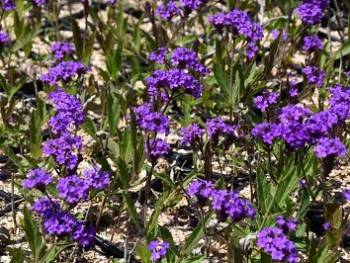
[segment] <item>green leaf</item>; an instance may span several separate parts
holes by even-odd
[[[158,221],[160,214],[162,211],[164,207],[164,204],[166,200],[169,196],[169,192],[164,192],[158,199],[155,205],[155,208],[146,227],[146,233],[147,239],[151,240],[152,239],[156,237],[151,235],[154,233],[154,230],[157,226]]]
[[[229,97],[230,93],[229,80],[229,76],[219,64],[214,64],[213,68],[214,74],[215,77],[218,83],[221,87],[223,92],[224,92],[225,97]]]
[[[205,235],[203,230],[204,228],[211,218],[213,214],[213,212],[209,212],[205,217],[203,221],[198,224],[187,239],[181,251],[182,256],[183,255],[186,255],[192,252],[193,250],[197,245],[199,240],[203,238]]]
[[[38,228],[36,223],[33,218],[33,214],[27,209],[26,205],[23,209],[23,213],[24,217],[22,221],[22,225],[24,230],[26,234],[26,238],[31,249],[34,258],[37,260],[41,258],[45,252],[46,247],[44,243],[43,242],[43,238],[41,233]]]
[[[123,193],[123,195],[126,201],[126,205],[129,212],[133,221],[135,224],[139,232],[141,233],[143,232],[142,229],[141,225],[139,221],[138,214],[136,210],[134,201],[129,197],[128,193]]]
[[[349,40],[345,42],[344,42],[334,54],[333,57],[335,59],[340,59],[340,58],[349,54],[350,54],[350,40]]]
[[[145,246],[140,244],[138,246],[137,244],[136,251],[137,255],[141,258],[142,262],[147,263],[149,263],[150,262],[151,254],[150,250]]]
[[[98,142],[97,131],[97,129],[95,123],[89,118],[85,118],[85,120],[82,126],[82,127],[84,130],[85,131],[97,142]]]
[[[85,47],[84,47],[82,60],[85,64],[89,64],[89,62],[91,57],[92,51],[93,53],[93,48],[96,37],[97,31],[95,30],[89,38],[89,39]]]
[[[25,170],[22,164],[16,155],[10,147],[5,145],[0,145],[0,148],[11,161],[20,169],[22,174],[25,174]]]
[[[77,52],[78,59],[82,61],[83,59],[84,42],[81,36],[81,31],[78,24],[75,19],[73,15],[71,15],[71,22],[72,26],[73,36],[75,46],[76,54]]]
[[[206,256],[204,255],[197,255],[199,256],[192,257],[188,259],[182,260],[181,263],[201,263],[205,261]]]
[[[9,256],[10,254],[11,259],[10,263],[24,263],[25,261],[25,255],[23,250],[22,247],[14,248],[16,247],[8,247],[7,249],[9,252]]]
[[[159,233],[160,237],[165,241],[169,243],[170,245],[171,250],[178,256],[180,255],[178,250],[174,241],[171,233],[166,227],[159,225],[158,224]]]
[[[261,170],[260,168],[258,171],[257,169],[257,191],[258,203],[259,207],[264,214],[267,210],[269,204],[272,199],[270,188],[266,181],[266,177]]]

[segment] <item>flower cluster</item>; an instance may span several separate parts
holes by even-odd
[[[109,187],[110,183],[110,178],[109,174],[101,169],[100,167],[94,166],[92,169],[84,170],[85,183],[91,188],[98,190],[101,190],[106,189]]]
[[[159,260],[165,257],[167,252],[167,251],[170,247],[169,243],[165,242],[162,242],[162,243],[157,240],[154,240],[150,242],[147,247],[150,250],[151,254],[151,259],[154,260]]]
[[[281,262],[286,262],[290,263],[299,262],[300,260],[298,257],[298,251],[295,246],[293,242],[289,240],[287,236],[284,234],[282,229],[274,227],[273,228],[267,227],[259,232],[257,236],[257,245],[263,249],[267,253],[271,255],[272,259]]]
[[[45,169],[41,168],[33,170],[32,170],[28,172],[28,178],[24,180],[22,184],[24,189],[26,188],[31,189],[35,188],[40,190],[44,190],[46,185],[47,185],[53,182],[53,176],[52,178],[51,174],[48,174]]]
[[[46,233],[61,238],[71,235],[73,239],[79,243],[82,247],[86,247],[94,242],[95,230],[92,226],[86,226],[81,222],[77,221],[73,215],[62,210],[60,204],[56,200],[50,199],[45,197],[37,200],[32,207],[32,210],[38,213],[43,220],[44,229]]]
[[[182,136],[181,143],[183,145],[191,145],[196,141],[198,141],[200,137],[204,134],[204,129],[201,129],[198,124],[194,123],[184,128],[179,131]]]
[[[303,39],[304,43],[302,49],[306,51],[312,52],[313,51],[319,50],[323,50],[323,47],[322,40],[316,36],[312,36],[313,35],[309,36],[305,36]]]
[[[83,123],[85,116],[82,105],[79,99],[70,94],[69,94],[62,90],[58,90],[50,93],[48,96],[58,114],[50,118],[49,123],[52,131],[55,135],[59,135],[59,137],[50,140],[45,143],[43,150],[44,155],[49,156],[53,156],[58,164],[67,166],[70,170],[74,170],[77,166],[79,162],[78,154],[82,148],[82,138],[74,136],[71,131]]]
[[[155,111],[152,110],[152,106],[151,103],[146,103],[138,107],[134,108],[136,122],[141,129],[145,131],[156,132],[154,133],[163,134],[168,134],[169,132],[169,118],[167,117],[163,114],[159,112]]]
[[[350,190],[348,189],[346,190],[344,190],[342,194],[343,196],[347,202],[350,202]]]
[[[151,139],[146,142],[146,152],[150,154],[151,158],[156,159],[161,156],[163,156],[169,153],[170,149],[170,147],[168,143],[165,140],[157,138],[155,139]]]
[[[276,217],[276,222],[279,228],[282,229],[282,230],[284,234],[289,234],[287,233],[292,232],[296,231],[297,225],[297,220],[293,219],[287,219],[283,216],[280,215]]]
[[[85,73],[91,70],[90,69],[90,68],[86,66],[81,62],[77,61],[61,61],[59,64],[49,69],[49,72],[41,76],[40,80],[49,84],[49,85],[56,86],[60,80],[67,82],[71,80],[73,78],[77,76],[80,76]]]
[[[3,46],[7,46],[9,45],[11,40],[10,37],[7,32],[1,31],[0,34],[0,45]]]
[[[199,80],[194,77],[182,69],[171,69],[169,70],[157,70],[153,72],[151,76],[147,78],[146,82],[148,86],[148,92],[151,97],[155,97],[158,95],[158,91],[162,88],[165,89],[169,89],[172,94],[179,91],[184,90],[184,92],[189,94],[196,98],[200,98],[203,88],[203,87]]]
[[[261,112],[265,112],[270,106],[276,104],[279,97],[279,95],[277,92],[273,92],[263,91],[260,96],[255,97],[254,101],[255,103],[255,107],[261,110]]]
[[[226,123],[223,118],[219,117],[217,117],[215,118],[210,119],[205,123],[206,129],[207,127],[207,132],[209,136],[214,137],[219,136],[217,135],[221,134],[233,135],[234,132],[237,127],[236,125],[231,125]]]
[[[200,63],[198,62],[198,58],[196,53],[193,51],[189,49],[185,48],[176,48],[172,53],[170,61],[172,66],[174,67],[185,68],[193,70],[203,75],[205,75],[209,74],[209,69],[204,66]]]
[[[165,3],[161,3],[157,8],[155,12],[155,14],[165,20],[171,20],[174,15],[183,13],[185,16],[205,5],[208,1],[209,0],[180,0],[178,4],[176,1],[171,0]]]
[[[226,221],[229,217],[232,221],[237,222],[241,220],[246,217],[255,218],[255,210],[250,202],[250,201],[241,198],[234,192],[227,190],[219,190],[214,188],[212,183],[207,181],[201,181],[197,180],[197,181],[192,182],[187,191],[190,196],[196,196],[201,203],[203,203],[207,200],[210,202],[212,209],[216,212],[217,216],[220,221]]]
[[[69,205],[74,206],[81,200],[87,200],[89,192],[89,188],[85,181],[85,180],[82,179],[75,175],[71,175],[64,178],[59,179],[58,183],[56,187],[58,192],[58,196],[66,201]]]
[[[48,0],[32,0],[33,3],[37,5],[45,5],[47,1]]]
[[[246,38],[248,43],[246,53],[249,58],[254,57],[258,49],[256,42],[262,40],[263,36],[263,30],[261,25],[257,23],[252,22],[249,17],[247,13],[243,11],[235,9],[228,13],[217,13],[210,17],[208,21],[214,25],[221,32],[223,28],[227,28],[234,36],[238,35],[242,35]]]
[[[74,52],[74,48],[72,44],[65,42],[59,42],[52,44],[50,48],[53,55],[58,61],[60,61],[67,56],[72,55]]]
[[[166,56],[168,52],[166,48],[165,47],[161,47],[156,50],[157,51],[152,51],[150,54],[149,59],[150,61],[154,61],[159,64],[164,64],[165,62]]]
[[[324,82],[324,78],[326,77],[326,73],[322,70],[319,68],[315,66],[308,66],[303,69],[303,72],[306,76],[308,83],[309,84],[313,84],[319,87],[322,87]]]
[[[16,4],[14,0],[2,0],[2,7],[4,11],[16,10],[15,9],[17,8]]]
[[[311,25],[320,22],[322,18],[324,13],[328,6],[330,1],[328,0],[304,0],[302,4],[299,5],[296,9],[296,11],[301,19],[305,25]]]
[[[252,129],[252,136],[260,137],[263,142],[271,145],[274,139],[280,138],[284,140],[290,148],[299,148],[308,145],[316,145],[314,149],[316,154],[320,158],[325,157],[329,155],[344,156],[347,151],[345,145],[337,138],[330,138],[331,132],[334,127],[344,124],[345,119],[349,117],[350,101],[350,93],[345,87],[337,86],[336,87],[329,89],[333,95],[330,101],[330,108],[314,114],[307,108],[295,105],[289,105],[281,109],[279,116],[279,123],[261,123]]]

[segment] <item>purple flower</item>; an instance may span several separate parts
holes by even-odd
[[[330,222],[325,222],[322,226],[322,227],[324,230],[328,230],[331,229],[331,225]]]
[[[299,262],[300,260],[298,257],[298,251],[295,246],[293,242],[288,239],[281,229],[277,228],[272,228],[268,227],[258,232],[257,237],[257,245],[263,249],[266,253],[270,254],[273,260],[280,261],[285,261],[290,263]]]
[[[102,190],[108,188],[110,183],[110,178],[108,173],[103,171],[100,167],[94,166],[93,169],[84,171],[84,175],[86,184],[90,187],[98,190]]]
[[[289,95],[293,98],[297,97],[298,95],[298,89],[296,88],[290,88],[289,93]]]
[[[155,241],[151,241],[147,247],[151,252],[151,259],[154,260],[159,260],[165,257],[167,252],[167,251],[170,247],[169,243],[165,242],[160,243],[158,240],[153,240]]]
[[[277,39],[278,38],[280,34],[282,34],[281,39],[282,41],[286,41],[288,37],[288,34],[286,32],[282,31],[282,32],[276,29],[274,29],[273,31],[272,29],[271,35],[273,39]]]
[[[292,232],[296,231],[297,225],[297,220],[293,219],[287,219],[283,216],[280,215],[276,217],[276,222],[279,228],[282,229],[283,233],[286,234],[290,232]]]
[[[136,122],[140,129],[147,131],[152,131],[156,133],[163,134],[168,134],[169,132],[169,118],[161,113],[152,111],[151,107],[152,107],[150,103],[147,103],[135,108],[134,109]]]
[[[170,61],[172,65],[172,66],[176,66],[180,68],[186,68],[191,69],[202,74],[202,75],[206,75],[209,74],[209,69],[202,65],[198,60],[197,54],[193,51],[189,49],[185,48],[176,48],[172,53]]]
[[[45,5],[46,4],[46,0],[32,0],[33,3],[37,5]]]
[[[287,124],[295,121],[300,123],[304,121],[304,119],[308,117],[312,114],[311,110],[305,107],[296,105],[290,105],[283,107],[280,112],[279,118],[282,123],[286,123]]]
[[[319,50],[323,50],[323,47],[322,40],[316,36],[312,36],[306,36],[303,38],[304,44],[302,48],[303,50],[311,52],[314,51]]]
[[[344,190],[342,194],[346,201],[349,202],[350,202],[350,190],[349,189],[345,189],[347,190]]]
[[[67,133],[58,138],[49,140],[44,144],[43,149],[43,156],[53,156],[56,162],[60,165],[66,165],[68,169],[73,170],[78,166],[79,160],[77,153],[81,152],[82,146],[82,137],[75,137],[71,134]]]
[[[150,61],[154,61],[159,64],[164,64],[165,62],[166,56],[168,52],[166,48],[165,47],[161,47],[156,50],[157,51],[152,51],[150,54],[149,59]]]
[[[255,97],[254,101],[255,103],[255,107],[259,109],[263,112],[264,112],[272,105],[276,104],[280,93],[274,92],[263,91],[260,96]]]
[[[313,114],[310,118],[306,120],[305,124],[310,134],[316,139],[326,135],[331,131],[333,127],[337,126],[339,123],[339,119],[337,115],[331,110],[325,110],[318,113]]]
[[[74,53],[74,47],[72,44],[65,42],[58,42],[51,45],[51,50],[55,58],[59,61],[60,61],[65,57],[70,55]]]
[[[322,17],[324,12],[328,5],[329,0],[320,0],[316,1],[305,1],[296,8],[296,12],[298,13],[300,18],[303,22],[306,25],[310,25],[321,22]]]
[[[232,221],[237,222],[247,217],[254,218],[256,213],[252,205],[249,200],[242,199],[235,193],[231,191],[227,190],[212,190],[211,193],[210,198],[212,209],[215,210],[220,221],[225,221],[229,217]]]
[[[71,176],[66,177],[59,180],[57,185],[56,188],[58,192],[58,196],[63,199],[69,204],[71,205],[75,205],[81,200],[87,200],[89,192],[89,187],[86,182],[86,181],[80,178],[75,175],[71,175]]]
[[[321,138],[318,142],[317,146],[313,149],[315,153],[318,158],[322,158],[333,155],[333,156],[337,156],[341,157],[346,156],[347,152],[347,148],[346,147],[341,141],[339,138]]]
[[[16,7],[16,2],[15,4],[14,0],[2,0],[2,7],[4,11],[7,11],[14,10],[18,7]]]
[[[217,135],[222,134],[233,135],[234,132],[237,127],[236,125],[230,125],[225,122],[223,118],[219,117],[214,118],[210,119],[205,123],[205,124],[209,136],[214,137],[219,136]]]
[[[158,91],[162,88],[168,88],[173,93],[181,90],[182,89],[187,93],[191,95],[196,98],[200,98],[203,88],[203,87],[198,80],[184,70],[182,69],[171,69],[167,71],[165,70],[157,70],[153,72],[151,76],[146,79],[146,82],[148,86],[148,91],[149,95],[153,97],[157,97]]]
[[[9,45],[11,41],[10,37],[7,32],[1,31],[0,34],[0,44],[4,46],[8,46]]]
[[[87,226],[82,222],[77,222],[73,231],[72,236],[73,240],[77,241],[82,247],[86,247],[94,243],[95,233],[95,228],[92,226]]]
[[[190,9],[188,10],[193,11],[199,9],[200,7],[205,5],[208,1],[209,0],[180,0],[180,5],[184,7]]]
[[[153,158],[155,159],[161,156],[167,155],[169,153],[170,149],[170,148],[169,144],[165,141],[161,139],[157,138],[158,139],[150,139],[146,145],[146,152],[150,154],[151,158]]]
[[[60,210],[61,208],[60,204],[55,200],[45,197],[37,200],[33,205],[31,209],[33,211],[37,212],[40,216],[41,217],[45,219],[53,213],[54,213]]]
[[[196,180],[192,182],[191,183],[186,191],[188,195],[192,196],[196,196],[200,198],[209,198],[214,190],[213,185],[213,183],[209,181]]]
[[[252,129],[252,135],[256,137],[260,137],[261,140],[265,143],[270,145],[272,144],[274,139],[278,138],[279,135],[280,137],[280,126],[274,123],[269,123],[266,122],[256,125],[256,127]]]
[[[168,1],[170,2],[160,4],[156,10],[155,13],[156,15],[161,17],[162,19],[169,20],[175,15],[181,13],[181,9],[176,6],[176,2],[174,1]]]
[[[204,134],[204,130],[199,127],[198,124],[196,124],[194,123],[180,130],[180,132],[182,135],[181,144],[184,145],[191,145],[197,141],[198,141],[200,137]]]
[[[90,68],[85,66],[82,62],[77,61],[63,61],[54,67],[50,68],[48,73],[41,76],[41,81],[45,82],[52,86],[56,86],[60,80],[67,82],[71,80],[74,77],[80,76],[85,73],[91,70],[90,69]]]
[[[334,114],[339,118],[339,122],[344,123],[345,119],[349,118],[350,114],[349,110],[350,108],[350,88],[338,85],[335,86],[331,88],[328,88],[328,90],[331,94],[331,98],[329,101],[330,107],[330,111]]]
[[[54,212],[48,215],[44,220],[44,229],[47,233],[51,235],[55,235],[59,237],[62,237],[72,232],[76,224],[76,221],[73,215],[70,214],[62,211],[58,211],[60,212]]]
[[[249,59],[252,59],[256,54],[259,50],[258,46],[253,42],[249,42],[246,47],[246,54]]]
[[[322,87],[324,82],[324,78],[326,77],[326,73],[319,68],[315,66],[308,66],[303,69],[303,72],[306,76],[308,83],[309,84],[314,84],[319,87]]]
[[[28,178],[23,181],[22,186],[23,184],[23,189],[31,189],[35,188],[40,190],[44,190],[46,185],[47,185],[53,182],[53,176],[52,178],[51,174],[48,174],[45,169],[41,168],[33,170],[32,170],[28,172]]]

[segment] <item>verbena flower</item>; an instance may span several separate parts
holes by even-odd
[[[44,197],[37,200],[36,201],[33,205],[31,209],[33,211],[37,212],[40,216],[41,217],[45,219],[53,213],[60,211],[61,207],[59,203],[56,200],[47,198],[48,197]]]
[[[155,14],[165,20],[171,20],[172,17],[177,14],[181,13],[181,9],[177,7],[176,2],[174,1],[170,1],[166,3],[161,3],[157,8],[155,12]]]
[[[313,138],[317,139],[326,135],[332,130],[332,128],[340,124],[338,116],[331,111],[333,110],[325,110],[314,114],[304,122],[310,134]]]
[[[159,260],[165,257],[167,252],[167,251],[170,247],[169,243],[163,241],[161,244],[158,240],[153,240],[155,241],[151,241],[147,247],[150,250],[151,254],[151,259],[154,260]]]
[[[280,34],[282,34],[281,39],[282,41],[286,41],[288,37],[288,34],[287,33],[283,31],[282,32],[279,30],[275,29],[271,31],[271,35],[273,39],[277,39],[278,38]]]
[[[341,157],[346,156],[347,152],[346,146],[343,144],[339,138],[321,138],[318,142],[317,146],[314,149],[315,153],[318,158],[323,158],[331,155]]]
[[[270,254],[273,260],[281,262],[287,262],[291,263],[298,262],[301,260],[298,257],[298,251],[295,246],[293,242],[288,239],[281,229],[277,228],[273,228],[267,227],[259,232],[257,235],[257,245],[263,249],[266,253]]]
[[[322,227],[324,230],[328,230],[331,229],[331,225],[330,222],[325,222],[322,226]]]
[[[4,11],[16,10],[15,9],[17,8],[16,4],[14,0],[2,0],[2,7]]]
[[[299,16],[305,25],[311,25],[320,22],[325,11],[329,4],[329,0],[306,0],[296,8],[296,12],[300,15]]]
[[[322,70],[319,68],[315,66],[308,66],[303,69],[303,72],[306,76],[308,84],[314,84],[319,87],[322,87],[324,82],[325,76],[326,78],[326,73]]]
[[[182,134],[181,144],[184,145],[190,145],[194,143],[199,140],[199,139],[204,133],[204,129],[202,129],[198,126],[199,125],[194,123],[180,130],[180,134]]]
[[[239,35],[244,35],[247,39],[248,44],[246,47],[246,53],[249,58],[253,58],[258,50],[256,42],[262,40],[263,36],[263,30],[261,25],[257,23],[251,21],[248,15],[245,11],[235,9],[228,13],[221,13],[215,14],[208,19],[208,22],[211,23],[221,32],[223,28],[227,28],[234,36]]]
[[[32,0],[33,3],[37,5],[45,5],[47,1],[48,0]]]
[[[345,189],[347,190],[344,190],[342,194],[346,201],[349,202],[350,202],[350,190],[349,189]]]
[[[146,79],[146,82],[148,86],[148,92],[150,96],[155,97],[158,95],[158,91],[162,88],[166,88],[170,90],[170,92],[184,92],[189,94],[196,98],[200,98],[203,88],[200,82],[196,78],[189,74],[183,69],[171,69],[169,70],[157,70],[153,72],[151,76]]]
[[[44,190],[46,185],[47,185],[53,182],[53,176],[52,178],[51,174],[47,173],[45,169],[41,168],[33,170],[32,170],[28,172],[28,174],[27,179],[24,180],[22,184],[23,185],[23,189],[31,189],[35,188],[40,190]]]
[[[56,162],[60,165],[66,165],[68,169],[73,170],[76,168],[79,162],[79,158],[77,154],[81,152],[82,146],[82,141],[83,141],[81,137],[76,137],[70,134],[65,134],[58,138],[49,140],[44,144],[43,149],[43,156],[53,156]]]
[[[197,10],[198,9],[202,6],[203,6],[209,1],[207,0],[180,0],[180,5],[190,10],[191,11]]]
[[[176,48],[172,53],[170,60],[172,66],[182,68],[186,68],[191,69],[203,75],[205,75],[209,74],[209,69],[202,65],[198,60],[197,54],[193,51],[189,49],[185,48]]]
[[[9,45],[11,41],[10,37],[7,32],[1,31],[0,34],[0,44],[3,46],[7,46]]]
[[[255,210],[252,205],[250,201],[241,198],[235,193],[231,191],[227,190],[212,190],[210,197],[211,206],[214,211],[216,211],[218,217],[220,221],[224,221],[228,218],[236,223],[246,217],[255,218]]]
[[[313,51],[319,50],[323,50],[323,47],[322,40],[316,36],[312,36],[306,36],[303,38],[304,44],[302,48],[303,50],[312,52]]]
[[[164,64],[165,62],[166,56],[168,52],[166,48],[165,47],[161,47],[156,50],[157,51],[152,51],[150,54],[149,59],[150,61],[154,61],[159,64]]]
[[[293,219],[287,219],[283,216],[280,215],[276,217],[276,222],[279,228],[282,229],[283,233],[286,234],[290,232],[292,232],[296,231],[297,225],[297,220]]]
[[[215,137],[221,134],[224,135],[224,134],[233,135],[234,132],[237,127],[236,125],[231,125],[226,123],[223,118],[219,117],[217,117],[215,118],[210,119],[205,123],[205,127],[206,125],[208,135],[212,137]]]
[[[61,211],[57,212],[53,212],[47,216],[44,220],[44,229],[46,233],[60,237],[66,236],[72,232],[76,224],[76,220],[74,216],[71,214]]]
[[[71,43],[63,42],[58,42],[51,45],[51,51],[56,59],[59,61],[60,61],[67,56],[72,55],[74,52],[74,47]]]
[[[150,103],[146,103],[138,107],[134,108],[136,122],[140,129],[147,131],[150,131],[161,134],[168,134],[169,132],[169,118],[163,114],[159,112],[155,111],[152,111],[152,106]]]
[[[255,106],[257,108],[264,112],[272,105],[276,104],[279,97],[279,93],[275,92],[263,91],[260,95],[254,98]]]
[[[71,176],[66,177],[59,180],[57,185],[56,188],[58,192],[58,196],[63,199],[69,204],[71,205],[75,205],[81,200],[87,200],[89,192],[89,187],[85,180],[84,180],[80,178],[75,175],[71,175]]]
[[[258,137],[265,143],[271,145],[275,139],[279,137],[281,133],[280,128],[280,126],[274,123],[270,123],[264,122],[255,126],[252,130],[252,135],[256,137]]]
[[[100,167],[94,166],[93,169],[84,170],[84,176],[86,184],[91,188],[93,188],[97,190],[102,190],[108,188],[110,183],[110,178],[109,174],[101,169]]]
[[[168,143],[164,140],[157,138],[155,139],[150,139],[148,143],[146,143],[146,152],[150,154],[151,158],[153,158],[155,159],[161,156],[167,155],[169,153],[170,149],[170,147]]]
[[[86,226],[84,222],[77,222],[74,228],[72,235],[73,240],[77,241],[82,247],[86,247],[94,243],[95,233],[96,232],[94,227],[92,226]]]
[[[200,198],[209,198],[214,190],[214,186],[212,182],[210,181],[194,180],[196,181],[191,182],[191,183],[186,191],[188,195],[192,196],[196,196]]]
[[[41,79],[41,81],[45,82],[52,86],[56,86],[60,80],[67,82],[71,80],[73,78],[81,75],[91,70],[90,69],[90,68],[85,66],[82,62],[76,61],[62,61],[57,65],[49,69],[48,73],[42,75],[40,79]]]

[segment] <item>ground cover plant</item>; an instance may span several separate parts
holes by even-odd
[[[350,183],[348,179],[349,155],[350,88],[348,82],[350,76],[349,1],[321,0],[272,1],[234,0],[106,1],[0,0],[0,7],[0,225],[0,262],[7,262],[237,262],[349,262],[350,232],[349,215]]]

